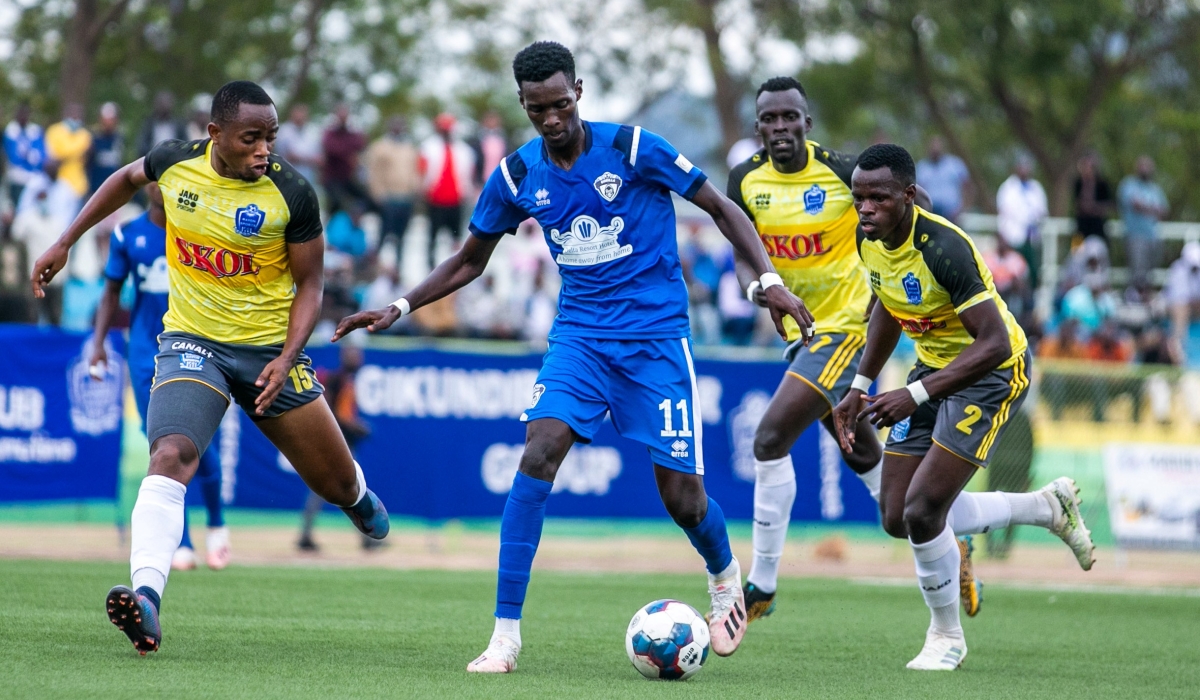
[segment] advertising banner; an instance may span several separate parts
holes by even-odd
[[[1175,548],[1200,548],[1200,447],[1146,444],[1109,444],[1104,451],[1105,480],[1112,531],[1118,542],[1124,546]]]
[[[0,325],[0,428],[0,502],[117,499],[126,365],[123,359],[124,342],[116,332],[110,335],[107,347],[109,361],[104,382],[89,378],[87,361],[91,353],[91,335],[23,325]]]
[[[526,429],[519,416],[530,406],[541,354],[481,354],[423,349],[404,351],[368,350],[355,384],[359,412],[373,433],[358,446],[357,457],[371,485],[393,513],[436,519],[500,516],[522,452]],[[752,448],[755,429],[785,368],[784,362],[741,362],[698,359],[696,365],[702,425],[706,488],[730,518],[751,519],[754,471]],[[550,516],[658,518],[667,516],[657,493],[649,454],[643,445],[621,438],[608,420],[590,445],[575,444],[561,468],[547,509]],[[230,411],[213,446],[221,451],[226,499],[237,506],[293,509],[302,507],[307,491],[285,460],[240,411]],[[794,520],[878,522],[876,505],[863,485],[842,463],[835,442],[816,425],[802,436],[793,450],[799,488],[793,513]],[[337,348],[314,348],[311,354],[317,367],[334,368],[337,363]]]

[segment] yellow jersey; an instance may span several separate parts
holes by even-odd
[[[48,126],[45,132],[45,143],[48,156],[59,163],[58,178],[69,185],[78,196],[82,197],[88,193],[89,185],[86,169],[86,158],[92,144],[92,136],[89,130],[81,125],[73,128],[64,121]],[[91,183],[97,186],[101,183]]]
[[[862,318],[871,297],[865,270],[855,248],[855,233],[858,222],[849,185],[856,158],[826,149],[814,142],[807,141],[808,158],[806,168],[796,173],[781,173],[774,168],[765,149],[735,167],[730,174],[727,195],[742,208],[753,221],[772,263],[790,290],[803,300],[815,318],[817,334],[835,332],[865,336],[866,323]],[[799,330],[788,317],[785,322],[790,332]]]
[[[313,188],[290,164],[272,153],[266,175],[253,182],[221,177],[210,164],[211,139],[187,142],[172,140],[157,145],[144,159],[145,174],[161,187],[166,213],[167,255],[170,289],[168,310],[164,318],[164,330],[184,332],[225,343],[272,346],[282,344],[286,338],[289,314],[294,294],[294,284],[289,265],[287,244],[312,240],[322,234],[318,202]]]
[[[995,301],[1008,332],[1012,354],[998,369],[1009,368],[1024,354],[1028,346],[1026,336],[996,290],[989,270],[969,236],[951,222],[914,205],[913,225],[909,235],[896,250],[888,250],[881,241],[868,241],[859,229],[857,236],[860,255],[869,273],[870,284],[879,301],[915,343],[918,360],[935,370],[945,367],[975,340],[960,322],[959,313],[989,299]]]

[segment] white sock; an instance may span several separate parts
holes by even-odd
[[[783,553],[791,511],[797,490],[792,458],[788,455],[780,459],[765,461],[755,460],[756,480],[754,494],[754,519],[752,540],[754,551],[753,563],[747,580],[766,593],[773,593],[777,587],[779,561]]]
[[[938,536],[926,543],[918,544],[910,542],[914,555],[918,580],[924,599],[932,614],[931,630],[944,635],[962,637],[963,633],[960,623],[958,609],[959,595],[960,552],[952,530],[947,526]]]
[[[185,486],[179,482],[161,475],[151,475],[143,478],[131,517],[131,551],[130,564],[133,587],[148,586],[162,596],[170,569],[172,557],[181,541],[183,531]]]
[[[873,499],[877,502],[879,501],[879,495],[881,487],[882,462],[867,472],[857,475],[867,487]]]
[[[1048,528],[1053,525],[1054,511],[1045,495],[1039,492],[1023,493],[1017,493],[997,492],[1005,498],[1011,509],[1011,523],[1016,524],[1025,524]]]
[[[357,487],[357,495],[355,500],[351,507],[356,506],[366,496],[366,486],[364,473],[361,467],[357,461],[354,461],[354,465],[356,473]]]
[[[719,582],[734,580],[740,585],[740,571],[739,564],[735,556],[726,568],[716,574],[708,573],[708,579],[711,584],[715,584]]]
[[[520,619],[501,618],[497,617],[495,620],[495,625],[492,640],[493,641],[499,636],[504,636],[510,639],[516,643],[519,648],[521,646]]]
[[[964,492],[960,493],[951,506],[946,522],[956,536],[983,533],[1009,526],[1013,513],[1005,494],[998,492]]]

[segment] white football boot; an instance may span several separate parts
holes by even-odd
[[[926,638],[925,644],[920,654],[907,664],[907,668],[912,670],[951,671],[956,669],[961,665],[967,654],[967,648],[964,637],[953,637],[929,631]]]
[[[179,547],[173,555],[171,565],[171,570],[192,570],[196,569],[197,561],[195,554],[192,548],[188,547]]]
[[[748,624],[741,581],[740,565],[735,557],[730,566],[722,573],[727,575],[718,579],[710,574],[708,587],[711,599],[711,612],[706,616],[710,630],[711,648],[718,656],[729,656],[735,652],[743,639]]]
[[[473,673],[508,673],[516,669],[518,656],[521,646],[507,636],[498,635],[493,637],[485,652],[467,666],[467,671]]]
[[[206,562],[209,569],[216,570],[222,570],[229,564],[231,553],[229,531],[227,527],[210,528],[206,537]]]
[[[1079,510],[1080,503],[1079,490],[1074,480],[1067,477],[1060,477],[1037,491],[1050,501],[1053,517],[1049,530],[1060,538],[1074,553],[1081,568],[1086,571],[1090,569],[1095,561],[1094,551],[1095,547],[1088,529]]]

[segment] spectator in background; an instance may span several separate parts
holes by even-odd
[[[48,158],[56,161],[59,166],[58,178],[70,186],[80,200],[90,192],[86,170],[86,159],[92,144],[92,135],[83,123],[84,113],[82,105],[75,103],[68,103],[63,112],[63,120],[48,127],[45,138]],[[73,218],[75,212],[70,213]]]
[[[475,184],[477,189],[482,187],[503,158],[508,155],[508,147],[500,115],[494,111],[488,111],[482,117],[479,130],[471,145],[475,153]]]
[[[1093,333],[1116,312],[1117,296],[1110,290],[1108,277],[1106,273],[1090,271],[1085,277],[1083,282],[1072,289],[1064,296],[1062,312],[1064,318],[1076,319],[1087,333]]]
[[[292,164],[303,177],[315,186],[318,181],[318,174],[323,164],[323,136],[320,128],[309,120],[309,107],[301,103],[292,107],[287,121],[280,125],[274,149],[276,153]]]
[[[12,238],[25,244],[27,269],[26,277],[31,279],[36,258],[51,247],[73,219],[78,200],[69,186],[58,178],[57,165],[52,161],[47,161],[42,172],[25,187],[11,229]],[[45,289],[45,297],[35,300],[36,309],[39,323],[57,326],[61,322],[64,283],[68,279],[68,274],[57,274]]]
[[[551,264],[543,262],[538,267],[532,292],[524,300],[524,321],[521,327],[522,337],[537,349],[546,350],[548,341],[548,336],[558,311],[556,295],[549,289],[548,276],[554,273]]]
[[[400,273],[397,264],[380,264],[375,277],[367,287],[359,310],[383,308],[400,298],[408,291],[402,286]],[[398,333],[409,326],[410,316],[405,316],[399,320],[388,329],[380,333]]]
[[[464,203],[471,198],[475,166],[475,156],[473,150],[454,134],[456,118],[448,113],[441,113],[434,121],[436,133],[421,144],[420,155],[424,192],[430,224],[429,229],[429,261],[431,269],[436,265],[435,250],[437,235],[443,230],[448,231],[454,244],[460,240]]]
[[[368,202],[369,196],[358,180],[359,155],[366,146],[365,135],[349,126],[349,108],[345,103],[337,105],[332,126],[324,132],[322,143],[324,157],[322,175],[323,181],[330,203],[330,210],[335,212],[350,206],[351,202]]]
[[[1104,239],[1093,236],[1087,238],[1071,252],[1068,258],[1060,269],[1059,276],[1059,287],[1056,293],[1055,304],[1056,308],[1060,306],[1063,297],[1069,290],[1082,283],[1086,275],[1090,273],[1102,273],[1107,277],[1110,273],[1111,269],[1108,249]]]
[[[744,161],[749,159],[763,147],[761,138],[756,130],[752,126],[748,135],[735,142],[728,152],[726,158],[727,166],[731,170]]]
[[[1148,271],[1159,264],[1158,223],[1168,213],[1168,203],[1162,188],[1154,181],[1155,167],[1154,161],[1148,155],[1142,155],[1136,160],[1136,174],[1125,177],[1120,183],[1117,195],[1125,231],[1127,258],[1131,285],[1140,290],[1148,286]]]
[[[20,200],[22,191],[31,179],[41,175],[46,157],[44,136],[42,128],[31,121],[31,109],[29,104],[23,102],[17,107],[13,120],[6,127],[4,133],[4,151],[8,166],[7,173],[11,205],[15,208]]]
[[[732,254],[730,255],[725,264],[718,283],[717,305],[722,321],[722,332],[725,344],[740,345],[749,345],[754,334],[757,311],[757,307],[747,299],[737,278]]]
[[[1074,201],[1077,232],[1082,241],[1092,236],[1097,236],[1107,244],[1108,240],[1104,224],[1115,213],[1116,205],[1111,184],[1099,171],[1099,160],[1096,153],[1088,152],[1077,162],[1078,174],[1074,182]]]
[[[207,126],[210,121],[210,107],[213,96],[202,93],[195,96],[192,100],[192,108],[188,119],[185,125],[185,138],[190,141],[208,138]]]
[[[124,138],[120,128],[118,106],[112,102],[105,102],[99,110],[99,122],[93,134],[92,144],[87,157],[87,176],[90,188],[89,196],[111,175],[125,163]]]
[[[327,244],[333,248],[349,256],[357,261],[363,257],[367,251],[366,233],[361,226],[361,217],[364,212],[364,207],[362,203],[357,201],[351,201],[348,206],[337,211],[330,217],[325,229]]]
[[[967,198],[967,189],[969,182],[969,173],[964,163],[959,157],[945,152],[943,139],[935,135],[929,142],[928,157],[918,162],[916,166],[916,182],[927,191],[931,200],[934,213],[956,222],[964,209]]]
[[[1080,326],[1077,319],[1068,317],[1062,320],[1055,332],[1044,337],[1037,347],[1038,358],[1057,360],[1081,360],[1087,358],[1088,352],[1086,343],[1080,336]],[[1081,387],[1079,382],[1075,377],[1058,372],[1044,370],[1042,392],[1048,402],[1053,420],[1059,420],[1064,408],[1073,398],[1077,402],[1083,392],[1078,391]]]
[[[371,144],[366,153],[366,161],[368,188],[375,205],[381,213],[382,226],[380,246],[390,237],[394,236],[396,240],[396,252],[398,259],[403,253],[403,241],[413,213],[414,201],[420,189],[419,155],[415,146],[408,137],[408,125],[404,117],[397,115],[389,119],[387,132]]]
[[[692,222],[688,227],[688,236],[679,247],[679,251],[684,281],[688,288],[689,298],[689,316],[691,321],[693,338],[700,344],[716,344],[720,342],[720,316],[716,307],[718,289],[721,277],[721,270],[714,256],[706,249],[701,238],[702,227],[698,224]]]
[[[1184,245],[1180,259],[1176,260],[1169,268],[1168,280],[1163,290],[1163,295],[1169,309],[1171,325],[1171,341],[1180,360],[1186,360],[1189,366],[1200,366],[1200,242],[1190,241]]]
[[[511,337],[512,333],[504,308],[497,294],[494,276],[486,274],[471,284],[459,290],[456,301],[455,310],[460,328],[469,338],[500,338]]]
[[[984,254],[984,260],[992,275],[996,290],[1016,318],[1021,319],[1027,310],[1031,310],[1032,288],[1030,281],[1030,268],[1025,258],[1010,245],[1008,239],[1003,235],[997,236],[995,249]]]
[[[1028,265],[1029,286],[1037,289],[1039,277],[1041,239],[1039,226],[1048,215],[1048,204],[1045,190],[1039,182],[1031,177],[1033,165],[1027,156],[1017,157],[1012,173],[1001,185],[996,195],[998,233],[1008,246],[1020,253]]]
[[[174,95],[169,91],[160,91],[155,96],[151,114],[147,118],[139,133],[136,145],[136,149],[139,156],[144,156],[156,145],[164,141],[175,139],[184,141],[187,137],[185,124],[174,116]]]

